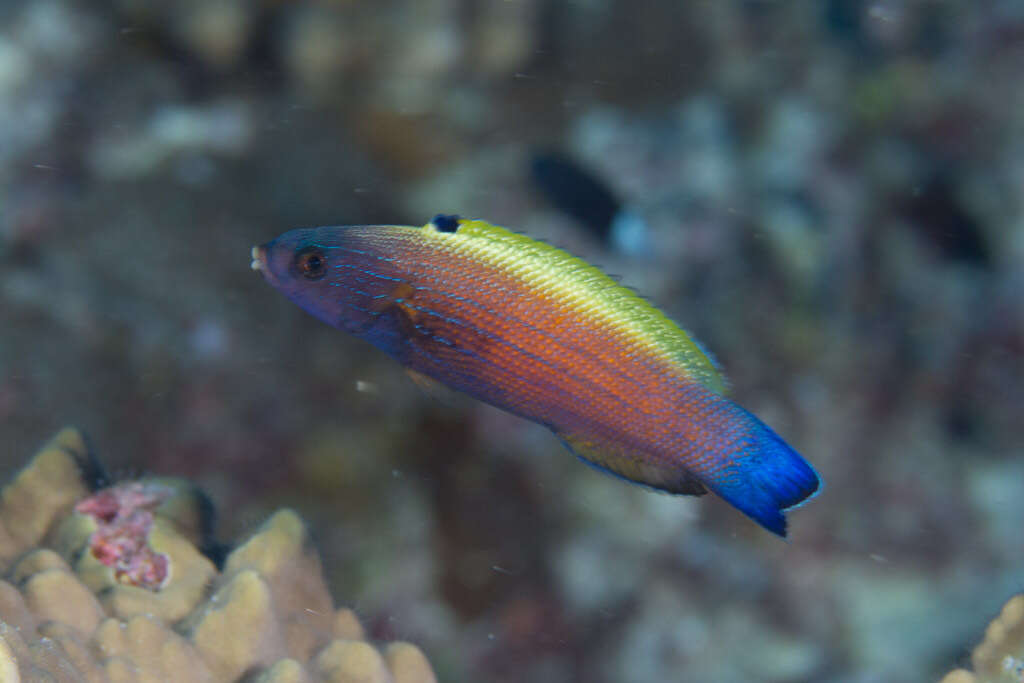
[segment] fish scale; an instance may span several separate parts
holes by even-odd
[[[725,384],[712,360],[691,337],[656,308],[591,265],[552,246],[481,221],[442,216],[424,226],[341,226],[293,230],[253,250],[253,267],[295,303],[327,323],[370,341],[416,372],[551,429],[578,457],[599,469],[660,491],[697,495],[713,491],[775,534],[786,535],[785,511],[812,496],[821,484],[812,467],[760,420],[724,396]]]
[[[507,333],[510,324],[527,328],[531,333],[539,335],[550,341],[563,344],[573,339],[571,335],[559,339],[548,329],[559,329],[559,321],[553,321],[544,314],[551,308],[548,304],[542,301],[542,305],[536,308],[540,310],[530,312],[532,319],[537,320],[537,324],[529,324],[523,320],[526,316],[522,310],[515,311],[518,315],[509,316],[503,320],[495,320],[494,324]],[[613,363],[605,345],[594,352],[577,343],[573,343],[572,349],[582,354],[590,355],[584,361],[595,359],[604,363],[596,369],[621,375],[632,378],[638,388],[652,378],[648,377],[642,380],[629,373],[629,368],[621,368]],[[462,297],[452,297],[480,310],[482,315],[495,314],[492,307],[497,303],[478,295],[475,301]],[[527,295],[516,295],[513,300],[520,309],[526,308]],[[630,354],[623,353],[620,357],[630,360]],[[448,284],[453,287],[462,284],[453,281]],[[606,382],[601,382],[606,386],[611,386]]]

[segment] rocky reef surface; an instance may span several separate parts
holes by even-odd
[[[227,553],[210,538],[212,506],[203,494],[185,480],[158,478],[136,479],[107,486],[106,477],[78,431],[68,427],[57,434],[0,492],[0,680],[5,683],[162,681],[284,683],[432,683],[437,680],[423,653],[413,644],[393,641],[381,650],[367,642],[362,625],[352,609],[335,607],[324,580],[320,560],[302,520],[290,509],[279,510]]]
[[[958,669],[951,672],[942,679],[942,683],[1017,683],[1024,679],[1024,594],[1019,594],[1010,599],[1003,607],[1000,613],[987,627],[983,641],[972,651],[971,660],[974,672],[964,669]]]

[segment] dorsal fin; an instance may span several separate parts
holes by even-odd
[[[567,448],[581,460],[595,468],[634,483],[646,486],[661,491],[675,494],[700,496],[707,493],[707,489],[699,480],[682,468],[661,467],[648,463],[640,453],[631,453],[609,445],[593,443],[569,434],[556,432]]]

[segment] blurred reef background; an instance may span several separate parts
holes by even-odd
[[[354,610],[371,640],[416,642],[443,681],[924,681],[962,664],[1007,599],[1024,586],[1024,45],[1024,5],[1013,0],[827,1],[417,0],[314,2],[8,0],[0,5],[0,477],[5,482],[59,426],[72,421],[90,432],[116,479],[166,475],[191,479],[218,503],[217,538],[245,538],[282,505],[300,513],[319,550],[331,596]],[[306,315],[249,272],[249,247],[295,226],[376,222],[422,224],[439,211],[477,217],[544,238],[616,273],[690,330],[722,361],[736,400],[763,418],[818,468],[827,485],[819,498],[792,514],[789,543],[771,536],[719,500],[674,498],[631,487],[579,464],[542,428],[468,400],[442,401],[419,390],[390,358]],[[621,205],[646,225],[643,249],[621,249],[601,225]],[[612,199],[596,219],[582,187],[557,173],[587,176]]]

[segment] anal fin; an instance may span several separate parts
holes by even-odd
[[[582,461],[598,470],[625,480],[663,492],[675,494],[700,496],[709,492],[703,483],[683,468],[663,467],[646,462],[642,453],[631,452],[614,446],[598,444],[568,434],[556,432],[566,447]]]

